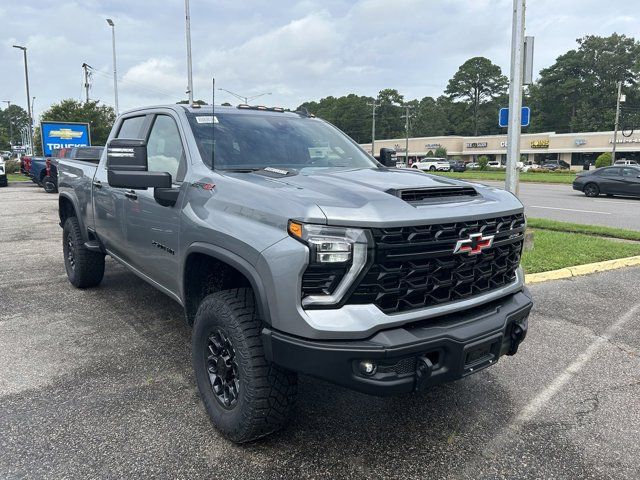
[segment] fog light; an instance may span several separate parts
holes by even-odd
[[[360,372],[364,375],[371,376],[375,374],[377,370],[377,365],[374,363],[370,361],[361,361],[359,364],[359,368]]]

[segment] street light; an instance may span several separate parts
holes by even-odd
[[[250,101],[265,95],[272,95],[272,93],[270,92],[261,93],[261,94],[250,97],[243,96],[226,89],[222,88],[217,89],[223,91],[224,91],[243,101],[244,104],[248,104],[249,102]]]
[[[27,47],[18,45],[13,45],[13,47],[19,49],[23,51],[25,74],[26,91],[27,99],[28,116],[29,122],[28,129],[29,127],[29,142],[28,144],[31,150],[29,153],[33,155],[33,121],[31,105],[31,98],[30,93],[28,73],[27,51]]]
[[[13,154],[12,133],[12,128],[11,113],[10,109],[11,105],[11,101],[7,100],[2,101],[7,104],[7,111],[9,127],[9,141],[10,149]]]
[[[113,64],[113,70],[114,92],[115,106],[116,114],[119,114],[118,99],[117,71],[116,56],[115,31],[115,24],[111,18],[107,18],[106,20],[112,31],[112,42]]]

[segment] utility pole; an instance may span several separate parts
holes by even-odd
[[[31,104],[31,98],[30,94],[28,72],[27,51],[27,47],[18,45],[13,45],[13,47],[19,49],[23,51],[24,64],[26,89],[27,101],[28,115],[29,123],[28,127],[29,135],[29,140],[28,145],[30,149],[29,154],[33,154],[33,118]]]
[[[186,31],[187,60],[188,78],[188,84],[187,89],[189,105],[192,105],[194,101],[193,94],[192,62],[191,45],[190,22],[190,17],[189,0],[185,0],[185,9]]]
[[[89,79],[89,73],[88,69],[93,67],[83,62],[82,67],[84,71],[84,80],[85,98],[85,102],[89,102],[89,90],[90,86]]]
[[[402,116],[402,118],[405,118],[405,131],[406,135],[405,152],[405,164],[408,168],[409,164],[409,120],[410,116],[409,112],[410,108],[412,108],[409,104],[405,104],[406,111],[405,115]]]
[[[112,31],[112,45],[113,67],[113,71],[114,93],[115,107],[116,115],[119,113],[118,98],[117,68],[116,59],[116,54],[115,31],[115,24],[111,18],[107,18],[106,20]]]
[[[612,152],[612,160],[611,165],[615,165],[617,137],[619,122],[620,106],[622,93],[622,81],[617,81],[617,94],[616,111],[614,129],[613,143]]]
[[[527,0],[513,0],[512,42],[511,49],[511,60],[509,94],[509,108],[507,150],[506,190],[516,195],[519,193],[517,162],[520,161],[521,110],[522,106],[522,93],[524,57],[525,5]]]
[[[371,138],[372,136],[371,145],[371,152],[372,156],[375,156],[375,137],[376,129],[375,131],[376,114],[375,116],[376,108],[380,105],[375,102],[375,100],[371,103],[367,104],[367,105],[372,107],[372,133]]]
[[[12,126],[11,111],[10,109],[11,105],[11,101],[7,100],[2,101],[7,104],[7,111],[9,127],[9,139],[10,149],[13,154],[13,150],[12,148],[13,144],[12,139]]]

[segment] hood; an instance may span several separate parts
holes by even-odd
[[[372,169],[318,171],[308,174],[303,173],[279,178],[268,177],[257,173],[229,173],[228,176],[274,191],[282,201],[283,207],[290,202],[317,205],[326,216],[328,224],[358,226],[390,226],[435,223],[443,220],[452,221],[473,218],[486,218],[500,214],[512,214],[523,210],[522,205],[516,197],[503,190],[473,183],[464,182],[408,169]],[[478,195],[433,198],[426,202],[408,202],[399,197],[398,191],[407,190],[438,189],[471,185]]]

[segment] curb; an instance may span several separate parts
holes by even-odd
[[[525,283],[528,284],[540,283],[553,280],[563,279],[580,276],[632,266],[640,266],[640,256],[633,256],[624,258],[611,260],[588,264],[569,267],[551,271],[525,275]]]

